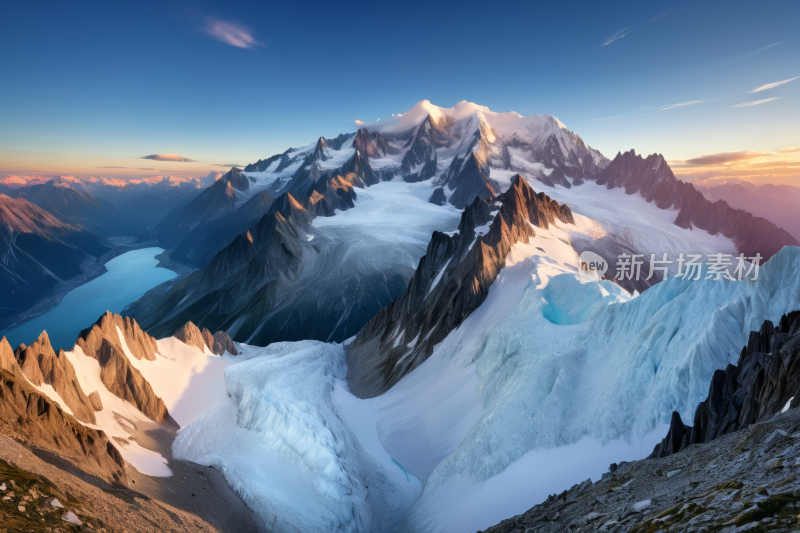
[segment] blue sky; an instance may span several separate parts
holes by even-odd
[[[673,161],[719,152],[772,151],[800,145],[800,78],[752,94],[753,89],[800,76],[800,2],[716,2],[680,3],[636,2],[504,3],[277,3],[251,2],[23,3],[6,4],[0,54],[4,82],[0,86],[0,171],[126,174],[191,171],[214,164],[245,163],[324,137],[355,130],[354,119],[370,122],[408,109],[423,98],[446,108],[466,99],[499,111],[552,114],[609,157],[632,147],[641,153],[660,152]],[[149,164],[131,159],[154,153],[172,153],[203,162]],[[97,169],[103,166],[124,166],[128,169]],[[762,104],[732,107],[762,100]]]

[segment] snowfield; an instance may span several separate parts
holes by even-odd
[[[735,361],[749,331],[800,306],[800,278],[783,275],[800,269],[800,249],[788,247],[761,268],[758,280],[728,281],[669,279],[634,297],[610,281],[582,282],[577,274],[575,242],[598,240],[610,235],[648,252],[731,252],[731,240],[671,225],[673,212],[657,210],[639,197],[587,184],[586,193],[558,188],[552,196],[567,199],[576,214],[576,224],[542,230],[528,243],[516,243],[484,303],[439,345],[429,359],[381,397],[359,401],[347,391],[343,345],[306,342],[271,345],[250,361],[227,368],[225,375],[229,397],[182,430],[174,448],[176,456],[220,468],[230,483],[276,530],[419,531],[463,532],[481,529],[528,509],[531,505],[588,477],[597,479],[611,462],[643,458],[665,434],[672,409],[688,418],[705,395],[713,371]],[[373,186],[362,196],[363,207],[321,221],[332,229],[364,224],[385,235],[392,235],[383,202],[411,184],[387,182],[383,201],[370,204]]]
[[[347,391],[341,345],[303,341],[295,343],[276,343],[260,350],[257,358],[227,368],[225,375],[229,397],[182,430],[173,446],[174,456],[220,469],[231,485],[274,531],[386,531],[418,496],[421,490],[421,483],[399,463],[383,451],[375,436],[374,424],[370,423],[369,408]]]

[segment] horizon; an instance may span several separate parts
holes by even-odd
[[[800,146],[797,55],[800,47],[792,22],[800,12],[797,3],[781,2],[753,10],[750,3],[656,6],[635,3],[583,7],[578,15],[560,6],[517,6],[515,19],[532,21],[533,29],[515,29],[501,12],[483,13],[480,39],[464,38],[464,29],[476,25],[468,7],[458,13],[444,7],[409,8],[426,16],[399,20],[391,8],[360,10],[356,17],[322,5],[309,14],[289,5],[270,8],[243,3],[209,4],[191,8],[153,3],[136,6],[86,6],[72,11],[57,4],[42,12],[26,5],[13,5],[7,20],[16,21],[1,38],[7,55],[6,69],[21,81],[0,87],[0,110],[6,119],[0,129],[0,177],[26,175],[139,179],[155,175],[197,176],[245,165],[322,138],[357,131],[358,125],[406,112],[421,99],[446,108],[464,100],[496,111],[553,115],[611,160],[617,152],[662,153],[679,178],[692,182],[736,179],[757,184],[800,185]],[[337,42],[325,29],[338,26],[380,27],[387,40],[375,40],[374,31],[350,30]],[[307,27],[302,37],[274,21],[304,15]],[[41,31],[33,44],[23,37],[34,22]],[[426,31],[430,41],[406,40],[408,32]],[[488,43],[503,42],[502,53],[488,56]],[[390,45],[398,38],[408,42],[401,52]],[[48,81],[34,82],[45,70]]]

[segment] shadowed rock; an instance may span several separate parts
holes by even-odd
[[[777,329],[771,321],[765,321],[760,330],[751,332],[746,346],[742,349],[737,365],[728,365],[725,370],[717,370],[712,377],[707,398],[697,406],[693,427],[686,426],[681,439],[676,439],[675,421],[681,418],[673,412],[673,421],[667,438],[653,450],[652,458],[660,458],[677,452],[693,444],[705,443],[769,418],[782,410],[800,405],[800,310],[782,316]]]
[[[232,355],[238,355],[238,351],[229,335],[223,331],[217,331],[213,337],[213,353],[219,355],[223,355],[226,351]]]
[[[574,224],[572,212],[568,207],[552,200],[543,193],[536,194],[524,178],[516,174],[509,189],[490,204],[479,197],[464,209],[457,234],[452,236],[437,231],[433,234],[426,253],[403,294],[388,306],[380,310],[361,330],[346,348],[349,384],[352,392],[361,397],[372,397],[383,393],[427,359],[432,353],[434,347],[456,328],[484,301],[512,246],[518,242],[526,242],[535,234],[534,227],[546,228],[555,223]],[[498,209],[486,234],[476,234],[476,227],[482,226],[491,218],[490,209]]]

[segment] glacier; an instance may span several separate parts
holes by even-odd
[[[343,346],[309,341],[271,345],[251,360],[225,369],[228,398],[182,429],[174,446],[175,456],[220,468],[233,487],[276,530],[419,531],[459,532],[483,528],[527,509],[531,504],[590,476],[598,478],[610,462],[643,458],[663,436],[673,409],[688,417],[704,396],[713,371],[735,361],[749,331],[800,306],[800,278],[786,274],[800,269],[800,248],[786,248],[761,267],[758,280],[693,281],[672,277],[635,296],[609,281],[583,282],[577,274],[577,254],[571,243],[577,236],[607,232],[608,224],[577,214],[576,229],[539,229],[529,243],[515,243],[485,302],[439,344],[431,357],[382,396],[361,401],[347,391]],[[729,239],[671,226],[658,243],[672,251],[684,246],[708,253],[731,244]],[[648,228],[632,221],[626,231],[629,239],[646,233]]]
[[[421,483],[401,463],[388,456],[376,440],[374,427],[363,414],[364,405],[347,391],[341,345],[308,340],[294,343],[277,343],[261,350],[257,357],[225,369],[225,380],[229,397],[204,413],[180,432],[173,446],[174,457],[218,468],[229,483],[274,531],[386,531],[421,493]],[[339,416],[339,408],[347,411],[345,417]]]

